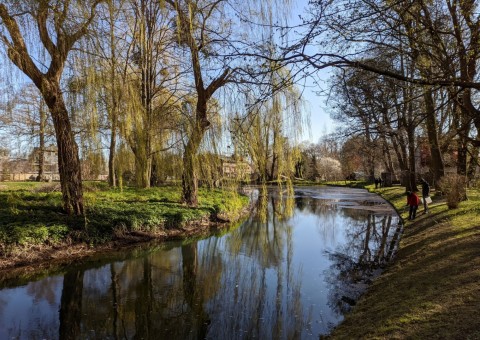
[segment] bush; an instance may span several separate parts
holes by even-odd
[[[466,199],[466,177],[456,174],[448,174],[441,178],[438,184],[440,189],[446,196],[447,205],[449,209],[456,209],[461,201]]]

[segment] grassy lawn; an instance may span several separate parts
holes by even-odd
[[[407,221],[408,213],[404,208],[406,204],[405,189],[399,187],[375,189],[370,185],[369,190],[377,192],[393,204],[406,223],[396,259],[382,275],[376,280],[351,312],[346,317],[344,322],[332,333],[331,338],[338,339],[480,339],[480,190],[468,190],[469,200],[460,203],[459,209],[449,211],[442,197],[433,197],[429,215],[422,214],[423,208],[419,206],[419,213],[414,221]]]
[[[233,220],[239,217],[242,209],[248,204],[248,199],[232,191],[210,190],[199,190],[199,208],[190,208],[180,203],[181,187],[165,187],[146,189],[125,188],[121,190],[108,188],[106,183],[84,183],[84,198],[86,209],[86,216],[81,218],[66,216],[62,211],[61,193],[59,191],[59,184],[50,184],[30,182],[2,182],[0,186],[0,258],[8,257],[23,251],[29,251],[34,247],[53,247],[68,243],[77,243],[82,242],[92,245],[105,243],[127,233],[138,232],[157,234],[167,230],[178,229],[197,224],[206,224],[219,216]]]

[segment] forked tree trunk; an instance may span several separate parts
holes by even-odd
[[[208,86],[204,85],[202,73],[201,54],[205,51],[204,40],[199,45],[196,33],[201,31],[195,32],[200,26],[202,35],[207,19],[222,1],[214,2],[210,8],[210,14],[202,13],[201,7],[195,6],[190,6],[190,2],[187,1],[188,5],[188,10],[184,11],[178,0],[164,0],[178,15],[177,19],[180,27],[182,27],[180,34],[184,42],[190,51],[192,71],[194,76],[197,99],[194,124],[187,143],[183,158],[184,167],[182,176],[183,196],[183,201],[190,206],[196,206],[198,203],[198,181],[196,173],[196,162],[197,152],[204,135],[210,124],[207,113],[207,102],[218,89],[226,84],[233,71],[227,66],[222,73],[210,82]],[[193,22],[193,18],[197,18],[198,13],[203,18],[203,22]]]

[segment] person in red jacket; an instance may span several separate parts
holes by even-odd
[[[416,212],[420,203],[420,199],[419,198],[414,192],[408,191],[407,192],[407,204],[409,207],[409,220],[413,220],[416,216]]]

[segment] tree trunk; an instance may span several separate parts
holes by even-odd
[[[116,145],[116,127],[114,126],[114,120],[112,119],[112,127],[111,132],[110,147],[109,151],[108,168],[109,174],[108,178],[109,184],[112,187],[116,187],[115,163]]]
[[[59,315],[60,322],[59,333],[59,339],[77,339],[80,334],[81,329],[82,311],[82,304],[83,286],[84,272],[80,270],[75,270],[67,272],[64,276]]]
[[[269,181],[273,181],[275,178],[275,169],[276,171],[277,161],[278,157],[275,151],[273,151],[272,160],[272,162],[269,175],[268,176]]]
[[[63,201],[64,205],[64,209],[67,214],[83,215],[84,211],[83,198],[83,193],[80,162],[78,154],[78,147],[74,138],[67,110],[58,84],[54,84],[50,83],[51,89],[48,93],[43,93],[45,101],[50,110],[56,134],[56,138],[58,150],[58,163]]]
[[[391,151],[385,136],[382,136],[383,148],[384,159],[384,163],[386,171],[393,174],[394,173],[394,169],[393,162],[391,155]]]
[[[466,143],[460,137],[458,141],[457,141],[457,174],[464,176],[467,174],[467,156],[468,152]]]
[[[46,114],[43,108],[43,104],[40,104],[40,116],[39,137],[39,162],[38,175],[36,181],[40,181],[44,180],[44,165],[45,143],[45,132]]]
[[[371,135],[368,123],[364,122],[365,130],[365,135],[366,143],[367,151],[366,149],[367,157],[367,162],[366,167],[368,178],[368,182],[373,183],[375,178],[375,147],[374,143],[371,138]]]
[[[192,134],[187,144],[184,152],[183,161],[182,188],[183,186],[183,201],[189,206],[196,207],[198,204],[198,180],[196,170],[197,152],[205,131],[198,122],[192,132]]]
[[[139,188],[150,188],[150,182],[152,163],[152,158],[147,155],[147,148],[137,147],[135,154],[135,174],[136,186]]]
[[[424,95],[426,114],[426,123],[428,140],[430,145],[431,160],[432,160],[430,171],[434,178],[434,183],[437,183],[440,178],[444,176],[444,164],[439,144],[438,135],[438,131],[436,119],[436,116],[433,98],[433,91],[431,87],[426,88],[428,89],[424,89]]]
[[[473,146],[471,149],[470,154],[470,158],[468,166],[467,175],[468,180],[470,180],[470,181],[474,179],[476,174],[476,170],[479,165],[479,147]],[[477,140],[480,140],[480,132],[477,132]]]
[[[413,128],[410,125],[407,132],[408,136],[408,162],[409,166],[408,171],[408,177],[407,190],[413,192],[418,191],[416,184],[416,175],[415,152],[415,137]]]

